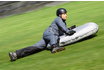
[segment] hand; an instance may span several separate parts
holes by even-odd
[[[74,25],[68,28],[70,30],[76,28],[76,25]]]
[[[72,35],[77,32],[73,30],[70,30],[68,34],[69,35],[71,36]]]

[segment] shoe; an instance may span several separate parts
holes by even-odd
[[[65,48],[63,47],[56,47],[52,49],[51,53],[54,53],[59,52],[65,50]]]
[[[9,52],[10,61],[12,62],[13,61],[17,60],[17,54],[14,52]]]

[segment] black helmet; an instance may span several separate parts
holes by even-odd
[[[64,8],[59,8],[58,10],[57,8],[56,15],[59,16],[61,14],[67,13],[66,9]]]

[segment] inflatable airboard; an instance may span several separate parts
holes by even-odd
[[[60,36],[60,40],[59,44],[60,46],[64,46],[78,41],[84,38],[94,34],[97,33],[98,29],[99,29],[97,24],[93,22],[88,22],[90,23],[87,23],[83,25],[77,27],[73,29],[74,31],[75,29],[76,33],[70,36],[66,35]],[[48,49],[50,47],[48,44]]]

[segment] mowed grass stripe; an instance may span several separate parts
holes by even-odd
[[[87,2],[80,1],[78,2],[74,2],[66,3],[61,5],[50,7],[46,7],[36,11],[33,11],[22,14],[11,16],[10,16],[6,18],[0,19],[0,56],[3,56],[1,57],[0,58],[0,64],[1,62],[0,69],[3,70],[34,70],[32,69],[41,70],[103,70],[104,68],[104,57],[103,53],[104,45],[104,34],[103,22],[104,15],[103,11],[104,13],[103,5],[104,7],[104,2],[100,2],[96,1],[91,2],[85,1]],[[84,40],[68,46],[67,45],[66,50],[55,54],[51,54],[50,51],[44,51],[27,57],[20,59],[15,62],[12,63],[9,61],[8,52],[16,50],[27,46],[32,45],[37,42],[42,38],[42,34],[46,28],[50,25],[51,21],[56,17],[55,14],[55,10],[60,7],[63,7],[67,9],[69,11],[68,15],[69,15],[67,22],[69,27],[70,26],[74,24],[79,25],[81,25],[87,22],[96,22],[99,26],[99,31],[96,36],[90,39]],[[47,11],[49,12],[46,12]]]

